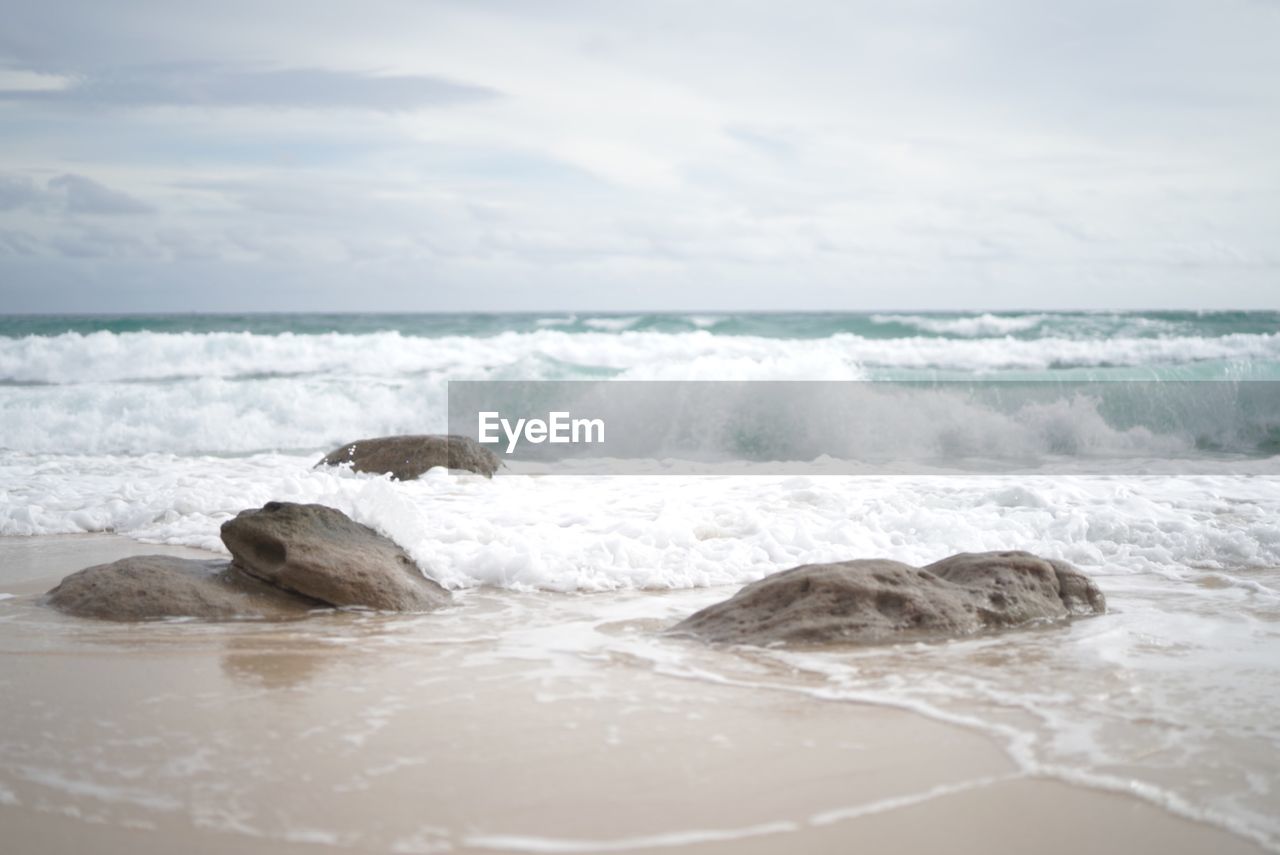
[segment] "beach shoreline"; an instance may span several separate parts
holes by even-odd
[[[723,590],[571,595],[472,590],[441,614],[399,617],[337,612],[289,622],[111,624],[56,616],[37,602],[65,573],[126,555],[158,552],[208,558],[203,550],[146,544],[111,535],[0,538],[0,591],[16,595],[0,602],[0,675],[5,732],[0,757],[0,825],[14,853],[226,851],[478,852],[495,851],[845,852],[855,840],[860,851],[1041,852],[1258,852],[1258,845],[1212,826],[1183,819],[1138,798],[1026,775],[991,736],[900,709],[698,678],[693,667],[627,652],[680,614],[723,595]]]

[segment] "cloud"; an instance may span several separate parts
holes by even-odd
[[[421,74],[386,75],[317,68],[259,69],[220,64],[189,62],[117,68],[79,76],[59,88],[50,87],[0,90],[0,101],[101,108],[184,107],[237,107],[287,109],[351,109],[384,112],[406,111],[488,99],[499,95],[492,89]]]
[[[48,181],[48,190],[62,194],[66,212],[73,214],[100,215],[126,215],[150,213],[154,208],[124,192],[114,190],[81,175],[66,173]]]
[[[29,234],[20,231],[0,230],[0,256],[33,256],[38,254],[39,242]]]
[[[8,177],[0,174],[0,287],[96,281],[101,292],[30,290],[44,308],[110,306],[113,295],[140,294],[135,282],[152,281],[174,306],[235,309],[360,305],[412,308],[600,307],[912,308],[1275,303],[1280,199],[1280,57],[1275,6],[1178,0],[977,1],[958,11],[947,5],[804,0],[785,10],[760,2],[603,4],[589,0],[330,3],[320,15],[307,0],[281,0],[267,16],[254,0],[227,0],[211,15],[193,0],[48,0],[15,6],[0,31],[0,122]]]
[[[35,204],[41,198],[41,191],[29,177],[21,175],[10,175],[0,174],[0,211],[7,211],[25,207]]]
[[[52,74],[47,74],[21,69],[0,68],[0,93],[7,92],[24,92],[58,90],[64,89],[73,84],[74,80],[68,77]]]
[[[113,189],[85,176],[73,173],[65,173],[48,180],[43,186],[25,174],[0,174],[0,211],[15,211],[23,209],[38,213],[61,213],[74,215],[109,216],[146,214],[155,211],[152,206],[127,193]]]
[[[56,235],[50,241],[51,248],[64,258],[75,260],[116,258],[157,260],[162,256],[150,242],[115,230],[105,230],[94,227],[81,227],[72,232]]]

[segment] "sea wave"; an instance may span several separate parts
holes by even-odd
[[[880,324],[899,324],[934,333],[971,337],[1003,336],[1016,332],[1023,332],[1037,328],[1051,316],[1043,314],[1017,315],[997,315],[985,313],[976,316],[944,317],[913,315],[871,315],[871,321]]]
[[[1212,362],[1245,366],[1280,362],[1280,333],[1140,338],[988,340],[923,338],[874,339],[845,333],[814,339],[782,339],[748,336],[719,336],[705,330],[686,332],[569,333],[554,329],[506,333],[480,338],[464,336],[416,337],[395,332],[261,335],[241,332],[200,333],[104,332],[0,338],[0,382],[74,384],[131,380],[161,380],[188,376],[232,378],[271,374],[338,374],[368,376],[409,376],[433,371],[473,379],[499,374],[517,379],[547,379],[553,362],[561,376],[604,370],[633,379],[855,379],[874,369],[922,369],[965,372],[1026,371],[1128,367],[1151,369],[1133,377],[1150,377],[1161,368]]]
[[[28,451],[136,454],[150,452],[242,454],[268,450],[317,450],[362,436],[440,431],[445,428],[449,380],[579,380],[838,381],[982,376],[1001,379],[1280,379],[1280,334],[1243,334],[1206,338],[1067,340],[869,339],[842,333],[821,339],[786,340],[695,332],[572,333],[545,329],[477,338],[463,336],[415,337],[396,332],[301,334],[104,332],[0,339],[0,448]],[[871,402],[842,422],[829,413],[778,419],[760,429],[796,439],[779,459],[807,459],[826,453],[853,459],[864,453],[983,454],[994,448],[1018,449],[1032,455],[1081,448],[1155,457],[1198,446],[1244,453],[1276,441],[1268,410],[1246,424],[1231,407],[1200,407],[1195,424],[1176,434],[1100,416],[1096,406],[1065,401],[1057,408],[1013,414],[975,409],[962,401],[932,400],[916,417],[903,419],[900,406],[883,413]],[[732,424],[739,443],[755,441],[745,412],[712,414],[720,425]],[[709,426],[697,427],[727,454],[738,452]]]
[[[273,500],[323,503],[344,511],[404,545],[427,574],[453,589],[483,585],[556,591],[702,587],[742,583],[791,565],[874,554],[921,565],[957,551],[1027,549],[1108,573],[1173,575],[1190,580],[1213,573],[1237,575],[1251,567],[1280,566],[1280,537],[1272,523],[1280,509],[1273,481],[1216,476],[1185,478],[986,477],[748,478],[601,477],[455,476],[436,469],[420,480],[402,483],[340,469],[313,469],[311,456],[266,454],[227,459],[191,456],[34,455],[0,451],[0,536],[112,530],[135,538],[221,550],[217,527],[237,511]]]

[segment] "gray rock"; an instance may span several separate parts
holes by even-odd
[[[1043,618],[1053,618],[1068,615],[1086,615],[1105,612],[1105,599],[1093,581],[1067,562],[1042,558],[1023,551],[961,553],[928,565],[924,569],[945,580],[986,594],[987,604],[998,614],[990,620],[998,620],[1001,625],[1010,625]]]
[[[260,509],[243,511],[221,526],[221,536],[237,568],[266,583],[336,606],[360,606],[387,611],[427,611],[449,603],[451,595],[435,582],[425,578],[400,546],[335,509],[320,505],[270,502]]]
[[[328,454],[315,466],[335,466],[349,463],[355,472],[389,473],[397,480],[415,480],[432,467],[441,466],[451,469],[469,471],[491,477],[501,465],[499,458],[491,451],[469,437],[458,435],[404,435],[357,440],[339,447]]]
[[[286,592],[240,573],[224,560],[193,560],[164,555],[141,555],[87,568],[65,578],[47,596],[47,603],[62,611],[77,616],[123,621],[136,621],[169,617],[193,617],[214,619],[251,618],[277,619],[300,616],[325,604]]]
[[[1105,612],[1105,599],[1093,581],[1065,562],[1045,560],[1025,552],[962,553],[921,568],[887,560],[855,560],[838,563],[805,565],[774,574],[744,587],[730,599],[703,609],[673,627],[671,632],[716,642],[758,644],[877,643],[962,636],[989,630]]]

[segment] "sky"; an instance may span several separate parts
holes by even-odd
[[[0,0],[0,312],[1051,309],[1056,308],[1280,308],[1280,0],[898,0],[708,0],[634,3],[564,0],[440,0],[433,2]]]

